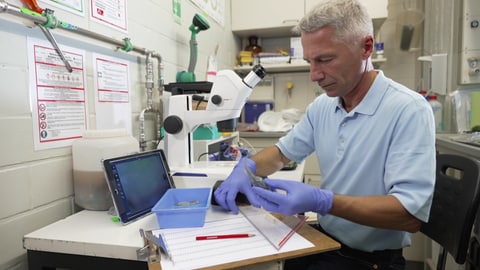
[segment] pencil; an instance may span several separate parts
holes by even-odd
[[[242,238],[246,238],[255,236],[255,234],[227,234],[225,235],[212,235],[200,236],[196,236],[196,240],[208,240],[223,239]]]

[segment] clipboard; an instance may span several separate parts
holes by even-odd
[[[282,257],[286,254],[294,254],[317,249],[316,245],[296,232],[305,222],[305,218],[294,219],[293,225],[288,225],[283,221],[262,209],[260,211],[252,206],[241,206],[241,213],[237,215],[229,214],[219,207],[210,209],[207,213],[207,220],[204,227],[160,229],[152,231],[155,236],[162,239],[165,246],[165,252],[160,252],[162,269],[202,269],[212,267],[216,265],[230,264],[240,262],[244,264],[252,264],[252,258],[271,261],[271,257]],[[207,241],[196,241],[196,235],[230,234],[234,233],[246,233],[256,235],[252,237],[237,239],[227,239]],[[281,236],[272,236],[265,230],[271,230]],[[257,227],[245,216],[249,214]],[[165,253],[169,255],[167,259]]]
[[[240,206],[239,210],[260,233],[278,250],[280,250],[296,231],[304,224],[308,217],[302,215],[282,216],[275,216],[261,208],[257,208],[252,206]]]

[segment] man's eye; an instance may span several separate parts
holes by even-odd
[[[327,63],[331,61],[332,60],[334,59],[331,57],[327,57],[329,58],[322,58],[316,59],[317,62],[322,63]]]

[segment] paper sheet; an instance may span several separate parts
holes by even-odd
[[[162,255],[161,265],[163,270],[174,269],[194,269],[243,260],[286,252],[305,248],[314,247],[312,243],[296,233],[290,239],[280,250],[276,250],[270,243],[242,214],[235,215],[212,213],[217,216],[206,221],[204,227],[196,228],[166,229],[154,230],[153,234],[158,237],[160,234],[166,242],[171,261]],[[256,235],[248,238],[196,241],[195,237],[199,235],[208,235],[231,234],[234,233],[251,233]]]

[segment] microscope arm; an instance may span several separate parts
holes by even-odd
[[[200,125],[240,117],[241,111],[252,91],[252,88],[265,74],[264,68],[260,67],[253,71],[243,80],[232,70],[223,70],[218,72],[210,94],[206,110],[192,110],[192,105],[193,101],[191,95],[177,95],[169,97],[167,112],[167,116],[164,121],[164,127],[166,132],[165,141],[167,158],[170,165],[175,166],[184,166],[193,162],[193,141],[191,132]]]

